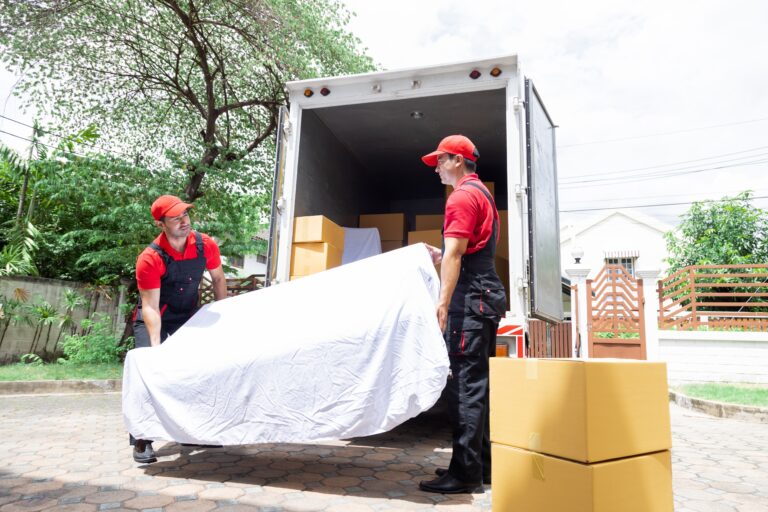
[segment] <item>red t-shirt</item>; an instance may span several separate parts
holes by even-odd
[[[144,290],[161,288],[161,277],[165,274],[166,266],[161,256],[151,247],[146,247],[137,259],[136,274],[138,288]],[[166,234],[162,233],[153,241],[158,245],[174,260],[187,260],[197,258],[197,250],[194,232],[190,232],[183,255],[169,245]],[[221,266],[220,251],[215,241],[207,235],[201,233],[202,237],[204,254],[206,261],[206,268],[210,270]]]
[[[468,181],[472,181],[487,191],[487,189],[479,179],[477,174],[473,173],[462,177],[458,182],[454,190],[450,195],[446,203],[444,229],[444,238],[468,238],[467,254],[475,253],[485,247],[488,243],[492,234],[494,218],[498,219],[498,213],[482,192],[473,185],[465,185]]]

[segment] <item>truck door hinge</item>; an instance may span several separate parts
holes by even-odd
[[[286,136],[290,135],[292,132],[292,125],[289,119],[284,119],[283,124],[283,131]]]
[[[513,109],[517,112],[525,108],[525,102],[523,101],[518,97],[513,97],[512,101]]]
[[[286,201],[284,196],[282,196],[277,199],[276,204],[275,204],[278,211],[278,212],[282,213],[283,210],[285,206]]]
[[[526,194],[527,192],[527,187],[524,187],[520,184],[516,184],[515,187],[515,193],[518,198],[519,198]]]

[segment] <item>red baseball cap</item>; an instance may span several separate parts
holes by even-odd
[[[442,154],[450,153],[460,155],[469,160],[475,163],[480,154],[470,139],[462,135],[451,135],[444,138],[439,144],[436,150],[422,157],[422,161],[430,167],[436,167],[438,158]]]
[[[172,195],[162,195],[154,201],[151,207],[151,212],[154,219],[159,221],[164,217],[176,217],[181,215],[194,205],[184,202],[179,198]]]

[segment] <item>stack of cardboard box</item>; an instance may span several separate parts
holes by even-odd
[[[315,273],[341,265],[344,245],[344,229],[322,215],[298,217],[294,219],[294,234],[291,261],[291,280]]]
[[[623,360],[491,359],[490,378],[491,384],[490,411],[492,454],[493,512],[506,512],[517,510],[529,512],[673,512],[671,457],[671,436],[665,363]]]
[[[395,249],[403,247],[403,241],[405,237],[406,225],[405,214],[401,213],[391,213],[387,214],[372,214],[360,215],[359,220],[359,228],[377,228],[379,231],[382,249],[382,253]]]

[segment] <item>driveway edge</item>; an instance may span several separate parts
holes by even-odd
[[[0,381],[0,395],[44,394],[67,393],[86,393],[119,392],[122,388],[122,380],[116,379],[111,379],[107,380],[52,380],[30,381]]]
[[[685,395],[675,391],[669,390],[669,399],[682,407],[702,412],[709,415],[724,418],[729,418],[757,423],[768,424],[768,408],[731,404],[694,398]]]

